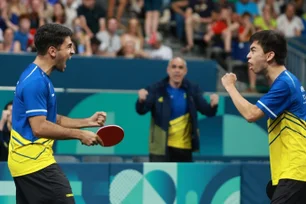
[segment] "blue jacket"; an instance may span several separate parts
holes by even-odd
[[[171,116],[171,105],[170,98],[167,92],[167,88],[169,81],[168,77],[161,81],[146,88],[149,93],[146,100],[141,103],[137,99],[136,105],[136,109],[137,113],[141,115],[145,114],[151,110],[151,117],[152,115],[150,129],[149,152],[152,154],[159,155],[166,155],[167,153],[168,129]],[[199,137],[200,135],[198,127],[197,116],[197,111],[209,117],[215,116],[217,110],[217,106],[212,108],[208,102],[203,98],[203,93],[198,85],[193,84],[186,79],[184,79],[181,87],[186,91],[188,108],[191,117],[192,129],[192,151],[199,151]]]

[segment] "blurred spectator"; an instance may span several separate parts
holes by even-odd
[[[0,162],[3,161],[7,161],[8,157],[8,149],[10,137],[10,133],[12,125],[12,101],[5,105],[4,109],[2,112],[2,117],[0,121]]]
[[[79,6],[77,10],[77,14],[81,21],[81,24],[83,28],[89,36],[90,38],[94,36],[99,30],[99,22],[100,18],[105,18],[105,12],[103,8],[97,5],[96,4],[96,0],[82,0],[82,5]]]
[[[4,32],[3,40],[1,44],[0,42],[0,51],[2,52],[13,53],[17,53],[21,52],[21,46],[19,41],[14,41],[14,32],[11,28],[7,28]]]
[[[275,30],[277,25],[276,23],[276,19],[273,16],[273,9],[269,4],[265,4],[262,9],[263,9],[262,14],[262,16],[257,16],[254,21],[254,25],[256,29],[256,31],[267,30]]]
[[[102,32],[107,30],[106,22],[106,19],[104,18],[100,18],[99,21],[99,32],[97,33]]]
[[[52,22],[54,23],[61,24],[67,26],[66,23],[66,13],[64,5],[60,2],[58,2],[54,4],[54,12],[52,18]]]
[[[115,17],[120,25],[121,22],[121,18],[124,12],[126,6],[128,2],[128,0],[113,0],[108,0],[108,4],[107,15],[108,18]],[[118,5],[119,4],[116,8],[116,15],[114,15],[114,12],[115,6],[117,2],[118,1]]]
[[[227,8],[231,10],[231,12],[236,12],[235,3],[234,5],[233,1],[229,2],[228,0],[219,0],[215,2],[214,9],[217,10],[221,10],[223,8]]]
[[[101,55],[99,48],[101,44],[101,42],[95,37],[94,37],[90,39],[91,48],[93,56],[94,55]]]
[[[173,0],[171,4],[171,7],[174,12],[174,17],[176,24],[176,37],[181,40],[183,40],[184,37],[185,25],[186,9],[188,8],[189,2],[188,0]]]
[[[91,56],[92,54],[90,38],[82,28],[81,26],[81,22],[79,18],[76,18],[73,22],[73,28],[74,26],[72,39],[75,45],[75,50],[76,54],[87,56]]]
[[[143,49],[144,42],[144,38],[142,32],[141,26],[138,19],[137,18],[133,18],[129,20],[126,32],[125,33],[121,35],[121,43],[122,45],[126,43],[124,42],[131,40],[135,41],[135,47],[136,51],[139,51]]]
[[[13,24],[16,23],[16,18],[14,17],[12,17],[9,6],[6,0],[0,0],[0,29],[4,30],[9,27],[10,28],[12,28],[15,32],[18,28],[18,25]],[[18,24],[18,19],[17,22]]]
[[[292,0],[275,0],[278,4],[280,9],[280,13],[278,14],[284,13],[286,4],[290,1]]]
[[[146,58],[147,56],[147,54],[145,52],[141,51],[136,51],[136,48],[135,41],[131,40],[127,41],[123,44],[119,51],[116,54],[116,56],[127,58],[132,58],[130,59],[139,58]]]
[[[300,36],[303,30],[304,30],[304,26],[301,18],[295,15],[295,8],[294,4],[290,3],[288,5],[287,3],[285,14],[280,15],[277,19],[277,29],[285,35],[285,37],[293,37]]]
[[[228,58],[231,57],[232,53],[232,45],[233,39],[237,41],[240,41],[238,40],[239,32],[239,27],[241,22],[240,17],[237,13],[232,12],[232,9],[229,7],[225,6],[222,10],[223,11],[221,14],[222,18],[225,19],[226,19],[226,25],[227,25],[226,29],[223,29],[222,34],[223,35],[221,35],[224,42],[224,49],[225,53],[224,59],[223,59],[216,60],[220,63],[225,67],[228,65],[224,64],[226,62],[223,60]],[[209,42],[206,39],[207,43]]]
[[[304,8],[305,8],[304,4],[304,0],[293,0],[292,2],[294,3],[295,7],[295,13],[298,17],[302,17],[304,13]]]
[[[153,34],[151,40],[151,42],[149,42],[152,48],[152,50],[146,51],[148,53],[148,57],[152,59],[161,59],[170,60],[173,56],[173,52],[171,48],[167,46],[162,43],[163,39],[161,33],[157,32],[158,33]]]
[[[130,8],[132,15],[133,15],[138,18],[143,17],[144,4],[144,0],[131,0],[129,1],[130,3]]]
[[[3,0],[0,0],[0,29],[3,31],[7,28],[5,20],[8,18],[4,18],[7,16],[7,2]]]
[[[238,36],[239,40],[239,42],[248,42],[250,38],[251,35],[255,33],[255,28],[253,24],[252,23],[251,18],[252,18],[251,14],[246,12],[241,17],[240,24],[238,32],[239,32]]]
[[[229,8],[225,7],[221,8],[216,8],[215,11],[212,12],[212,23],[208,24],[207,29],[207,31],[203,38],[204,41],[209,44],[214,39],[213,41],[223,41],[224,37],[225,36],[223,36],[228,26],[228,20],[230,20],[230,13]],[[231,46],[225,46],[225,52],[230,53],[231,48],[229,47]]]
[[[280,14],[281,13],[280,10],[280,5],[279,1],[273,0],[260,0],[257,5],[258,5],[258,11],[260,16],[261,16],[265,15],[263,14],[265,5],[268,5],[270,7],[271,11],[270,10],[271,14],[270,12],[271,17],[276,19]]]
[[[146,41],[150,38],[151,34],[152,34],[158,31],[159,19],[162,6],[162,0],[144,0],[145,16],[145,29]]]
[[[66,6],[70,5],[68,6],[76,10],[82,3],[82,0],[61,0],[62,3]],[[101,0],[103,1],[105,0]]]
[[[33,33],[35,33],[37,28],[45,24],[46,23],[51,22],[51,20],[53,13],[53,7],[48,3],[43,0],[31,0],[30,3],[30,13],[31,29],[35,30],[34,31]]]
[[[171,13],[170,9],[171,5],[171,1],[169,0],[162,0],[162,6],[160,11],[161,15],[159,19],[159,25],[166,25],[170,22],[171,18]]]
[[[248,42],[251,35],[256,31],[254,26],[251,21],[252,17],[250,13],[246,12],[241,15],[240,17],[237,13],[232,13],[231,15],[231,19],[230,24],[229,24],[227,29],[223,32],[225,47],[229,47],[232,49],[230,57],[231,57],[236,60],[238,60],[244,63],[246,63],[246,58],[247,54],[249,51],[249,47]],[[250,86],[248,90],[248,92],[256,92],[256,76],[252,71],[248,70]],[[229,57],[228,52],[226,56],[227,57]]]
[[[25,5],[19,0],[12,0],[8,1],[8,18],[13,25],[9,26],[12,28],[15,30],[17,29],[15,27],[15,29],[11,26],[18,26],[19,21],[19,17],[21,14],[25,14],[27,13],[27,9]]]
[[[28,47],[30,47],[32,46],[29,42],[30,28],[31,24],[29,16],[26,14],[22,14],[19,19],[19,27],[18,31],[15,32],[14,41],[20,42],[21,50],[25,52],[28,51]]]
[[[103,53],[101,54],[105,56],[110,56],[114,57],[121,47],[120,37],[117,33],[118,26],[118,22],[116,18],[109,18],[107,22],[107,30],[98,32],[96,35],[97,39],[98,39],[102,42],[101,43],[99,50]]]
[[[76,12],[77,5],[75,0],[66,0],[66,4],[64,4],[65,6],[66,19],[66,23],[67,27],[69,27],[72,31],[73,29],[73,21],[77,16],[77,10]]]
[[[120,57],[129,58],[136,58],[136,48],[135,48],[136,46],[134,41],[132,40],[128,40],[130,41],[126,41],[118,51],[116,54],[116,56]]]
[[[255,27],[252,23],[251,21],[252,15],[246,12],[241,17],[240,24],[238,32],[238,38],[239,42],[238,47],[243,51],[248,50],[244,48],[249,45],[246,43],[248,43],[251,36],[253,34],[256,32]],[[247,69],[249,80],[249,87],[247,90],[247,92],[253,92],[253,93],[257,92],[256,87],[256,75],[252,70],[248,69]],[[246,52],[242,54],[244,54],[245,57],[247,54],[247,52]]]
[[[189,0],[189,6],[186,11],[185,16],[185,31],[187,40],[187,44],[182,50],[182,52],[190,52],[194,45],[194,31],[205,33],[207,29],[206,27],[209,22],[210,24],[212,20],[211,18],[212,12],[214,8],[214,4],[212,0]]]

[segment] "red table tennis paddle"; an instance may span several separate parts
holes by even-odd
[[[121,142],[124,136],[124,131],[120,126],[114,125],[107,125],[107,126],[100,127],[96,133],[99,136],[103,143],[103,146],[108,147],[113,146]]]

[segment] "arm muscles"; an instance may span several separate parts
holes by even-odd
[[[86,119],[74,119],[57,114],[56,123],[61,126],[63,127],[70,128],[79,128],[88,127],[88,120]]]
[[[231,97],[234,104],[242,116],[249,122],[254,122],[263,117],[264,116],[264,112],[257,107],[257,106],[250,103],[244,98],[241,95],[238,91],[237,89],[232,89],[228,90],[228,92]]]
[[[76,139],[80,139],[81,137],[82,131],[77,129],[71,129],[62,127],[49,121],[47,121],[45,116],[32,116],[34,117],[29,117],[29,122],[32,129],[34,135],[39,138],[44,138],[57,140]]]

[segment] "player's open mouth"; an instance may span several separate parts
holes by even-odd
[[[250,70],[251,69],[253,65],[251,64],[253,63],[248,62],[248,66]]]

